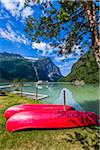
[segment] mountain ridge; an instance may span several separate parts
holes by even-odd
[[[6,53],[0,53],[0,79],[1,81],[4,80],[13,80],[17,78],[18,80],[18,78],[23,79],[25,79],[29,81],[37,81],[38,79],[37,80],[37,75],[36,70],[37,70],[39,78],[39,80],[43,80],[44,81],[48,80],[49,81],[54,81],[52,82],[59,80],[60,76],[61,78],[62,76],[58,67],[53,63],[51,59],[47,57],[48,58],[44,58],[37,60],[34,62],[31,61],[26,59],[22,56],[18,54],[8,53],[4,52]],[[7,77],[6,75],[7,73]],[[9,79],[8,78],[9,75]]]
[[[67,76],[60,79],[60,82],[68,82],[83,81],[85,83],[91,83],[96,84],[94,83],[99,83],[99,68],[96,62],[96,59],[94,54],[92,50],[90,50],[82,56],[76,63],[72,66],[71,73],[70,72]]]

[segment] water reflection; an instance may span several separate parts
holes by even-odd
[[[80,105],[80,104],[75,101],[72,95],[72,92],[66,88],[64,88],[60,89],[56,87],[56,90],[55,88],[51,88],[51,91],[50,89],[51,96],[48,98],[44,100],[43,101],[47,103],[60,104],[64,104],[64,96],[63,91],[65,91],[66,95],[66,104],[74,107],[79,110],[84,110]],[[53,92],[53,96],[52,94]]]
[[[97,113],[98,115],[99,113],[99,89],[98,85],[95,85],[95,86],[91,84],[92,85],[85,85],[81,87],[82,86],[67,85],[69,84],[63,83],[49,83],[48,86],[44,85],[39,85],[39,90],[38,90],[40,94],[44,94],[50,96],[47,98],[42,100],[42,102],[46,103],[57,104],[63,104],[63,90],[66,90],[66,101],[67,105],[70,105],[74,107],[79,110],[92,111]],[[23,91],[26,92],[34,93],[36,92],[36,88],[35,83],[33,83],[29,86],[24,86]],[[12,90],[14,90],[13,88]]]
[[[79,110],[92,111],[98,114],[99,114],[99,89],[98,85],[91,85],[93,84],[89,85],[79,86],[69,85],[62,83],[50,83],[48,88],[44,87],[38,92],[42,93],[50,95],[49,96],[48,98],[43,100],[43,102],[47,103],[62,104],[63,104],[63,92],[61,92],[65,89],[66,89],[66,93],[67,105],[69,105],[73,106],[77,109]]]

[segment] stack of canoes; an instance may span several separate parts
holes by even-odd
[[[99,124],[99,119],[98,115],[93,112],[82,112],[75,109],[74,107],[70,106],[66,106],[66,108],[65,109],[63,105],[47,104],[21,104],[23,105],[19,105],[13,106],[7,109],[4,113],[4,117],[8,119],[6,125],[7,130],[10,132],[26,129],[32,128],[39,129],[51,129],[66,128],[70,128],[87,126],[94,125],[98,126]]]

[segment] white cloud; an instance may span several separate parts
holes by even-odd
[[[19,10],[23,10],[21,9],[24,8],[24,6],[25,0],[16,0],[17,1],[19,2]],[[14,0],[14,1],[15,1],[15,0]]]
[[[28,57],[24,57],[27,59],[33,61],[37,61],[39,58]]]
[[[40,3],[46,3],[54,0],[40,0]]]
[[[0,28],[0,36],[3,38],[5,38],[11,41],[25,44],[26,45],[30,44],[29,43],[29,42],[25,36],[17,31],[15,33],[9,25],[7,25],[7,29],[4,29]]]
[[[1,1],[6,8],[7,10],[11,10],[16,9],[16,4],[15,6],[16,2],[13,1],[15,0],[1,0]]]
[[[17,15],[18,16],[19,15],[18,11],[20,10],[17,9],[18,1],[10,0],[1,0],[2,3],[6,9],[7,10],[13,15],[11,16],[16,16]]]
[[[25,7],[27,8],[23,9],[22,14],[23,15],[21,15],[23,19],[24,19],[33,14],[33,9],[32,11],[31,7]]]
[[[37,49],[43,51],[48,51],[52,49],[52,47],[50,46],[51,45],[43,42],[38,43],[34,42],[32,44],[32,48],[35,49]]]
[[[75,51],[77,55],[81,55],[81,51],[79,47],[81,46],[79,45],[75,45],[72,47],[72,51]]]
[[[65,60],[66,57],[64,56],[60,56],[62,57],[56,57],[55,60],[57,61],[61,61]]]
[[[34,14],[33,13],[33,11],[31,7],[28,7],[24,8],[24,6],[25,0],[0,0],[2,2],[0,3],[4,5],[2,6],[6,7],[4,8],[9,11],[11,15],[17,19],[18,17],[22,16],[22,19],[24,19],[30,15]]]
[[[50,43],[41,42],[39,43],[33,42],[32,44],[32,48],[35,49],[37,49],[37,53],[38,52],[40,57],[48,57],[46,56],[51,57],[56,56],[54,54],[55,48],[54,47],[50,45]]]

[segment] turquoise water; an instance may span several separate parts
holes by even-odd
[[[49,96],[50,97],[40,100],[44,103],[55,104],[63,104],[63,90],[67,91],[66,92],[66,104],[69,105],[73,106],[77,109],[79,110],[92,111],[97,113],[98,115],[99,113],[99,86],[97,85],[92,85],[76,86],[63,83],[49,83],[49,85],[39,85],[38,88],[38,92],[41,94],[45,94]],[[33,93],[31,92],[35,93],[36,92],[36,88],[35,83],[31,83],[31,85],[29,86],[25,86],[23,89],[24,92],[28,92]],[[12,90],[14,90],[13,88]]]
[[[76,86],[63,83],[49,83],[49,85],[39,85],[38,88],[38,93],[47,95],[50,97],[41,100],[41,102],[45,103],[54,104],[63,104],[63,92],[65,89],[66,93],[66,104],[74,107],[79,110],[92,111],[97,113],[98,115],[99,113],[99,86],[97,85],[92,85]],[[36,88],[35,83],[31,83],[31,85],[29,86],[25,86],[23,89],[24,92],[28,92],[33,93],[31,92],[35,93],[36,92]]]

